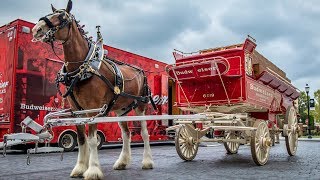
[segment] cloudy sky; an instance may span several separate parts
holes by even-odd
[[[174,63],[171,51],[175,48],[185,52],[191,52],[212,47],[229,45],[243,42],[249,33],[257,40],[257,50],[287,73],[293,84],[303,91],[307,82],[313,91],[320,88],[320,1],[316,0],[272,0],[268,1],[256,0],[225,0],[221,1],[207,0],[92,0],[74,0],[72,12],[81,23],[86,25],[86,29],[94,36],[96,25],[101,25],[105,42],[109,45],[168,63]],[[41,17],[51,12],[50,2],[58,9],[65,8],[68,0],[30,0],[26,1],[14,0],[2,0],[0,8],[0,26],[20,17],[26,21],[36,22]]]

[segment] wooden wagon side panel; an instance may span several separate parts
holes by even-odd
[[[273,89],[263,84],[258,81],[253,79],[249,77],[247,77],[246,82],[246,98],[247,96],[246,102],[256,107],[257,111],[260,109],[262,111],[266,111],[264,112],[271,111],[276,112],[281,110],[281,106],[280,106],[282,99],[282,97],[280,93]]]
[[[244,80],[243,76],[244,72],[243,55],[243,51],[236,51],[236,52],[224,54],[213,54],[204,58],[195,60],[196,62],[186,65],[180,66],[174,70],[175,75],[171,71],[170,76],[177,76],[180,83],[176,85],[177,93],[177,102],[178,106],[186,106],[189,104],[196,106],[215,105],[229,103],[238,103],[244,101],[245,97],[244,90]]]

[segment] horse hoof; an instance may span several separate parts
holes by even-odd
[[[151,162],[142,162],[143,166],[142,164],[142,169],[153,169],[154,162],[153,164],[152,160]]]
[[[100,168],[98,167],[89,167],[89,168],[83,175],[84,179],[87,180],[98,180],[103,179],[104,176]]]
[[[117,161],[114,165],[113,168],[115,170],[122,170],[126,169],[127,164],[126,164],[122,162],[122,163]]]
[[[86,166],[82,165],[76,165],[74,169],[72,171],[70,175],[71,178],[76,178],[83,177],[84,172],[88,169]]]

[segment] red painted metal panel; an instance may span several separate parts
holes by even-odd
[[[8,26],[4,26],[0,28],[0,65],[1,63],[0,70],[0,141],[4,134],[12,132],[13,124],[14,126],[13,115],[13,102],[14,86],[15,86],[13,73],[14,74],[15,49],[16,31],[16,23]]]
[[[255,42],[254,42],[249,38],[247,38],[244,43],[243,45],[243,49],[245,52],[250,54],[253,53],[254,49],[255,51],[256,46]]]

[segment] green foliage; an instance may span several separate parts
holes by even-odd
[[[305,123],[306,118],[307,120],[307,96],[305,92],[301,92],[301,94],[298,99],[298,111],[300,115],[300,117],[302,121],[302,123],[306,124]]]
[[[320,123],[320,89],[314,92],[315,104],[314,116],[315,122],[316,122]]]
[[[312,126],[314,125],[313,121],[314,122],[320,123],[320,89],[314,92],[315,106],[315,110],[310,110],[310,118]],[[305,121],[307,118],[308,105],[307,100],[307,96],[305,92],[301,92],[301,94],[298,100],[298,109],[302,122],[305,123]]]

